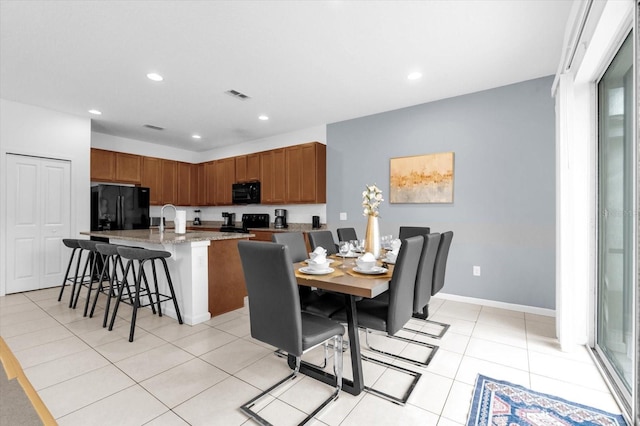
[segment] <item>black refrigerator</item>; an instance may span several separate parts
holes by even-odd
[[[124,186],[114,185],[96,185],[91,188],[91,231],[97,231],[116,230],[139,229],[148,229],[150,221],[149,212],[150,189],[143,187]]]

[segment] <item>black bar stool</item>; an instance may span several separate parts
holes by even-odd
[[[97,253],[96,246],[99,242],[90,240],[78,240],[81,250],[89,252],[84,264],[81,280],[74,282],[74,286],[72,288],[72,296],[73,302],[71,307],[75,309],[77,305],[81,291],[83,286],[88,288],[87,296],[83,316],[87,316],[90,297],[94,282],[96,282],[99,267],[98,262],[99,253]],[[87,269],[89,269],[89,274],[87,277]]]
[[[67,247],[73,249],[69,260],[64,279],[63,279],[58,299],[58,301],[61,301],[63,294],[65,288],[68,282],[72,283],[72,294],[70,299],[69,306],[71,309],[73,302],[73,297],[76,286],[77,280],[79,276],[79,271],[82,258],[82,254],[83,250],[80,246],[79,239],[63,239],[63,244]],[[77,252],[76,265],[76,269],[74,275],[70,277],[69,274],[76,252]]]
[[[137,313],[137,309],[141,307],[156,305],[159,316],[162,316],[161,303],[172,300],[175,309],[179,324],[183,323],[172,282],[169,270],[165,258],[172,256],[169,252],[158,250],[152,250],[123,246],[118,246],[117,251],[120,256],[128,261],[123,278],[118,290],[118,297],[111,318],[109,330],[112,330],[125,286],[133,286],[134,290],[133,296],[134,297],[129,341],[133,342]],[[157,260],[161,261],[164,268],[170,295],[166,295],[159,292],[155,262]],[[141,290],[141,280],[147,278],[144,269],[144,265],[147,261],[151,261],[156,300],[153,299],[153,292],[148,288],[146,290]],[[128,284],[128,274],[131,269],[135,284]],[[142,304],[141,299],[146,296],[149,302]],[[137,273],[134,264],[136,260],[138,264]]]
[[[111,298],[117,295],[117,290],[120,286],[122,279],[125,275],[125,268],[121,258],[117,251],[118,245],[105,243],[96,244],[96,250],[102,258],[103,264],[99,280],[99,284],[97,289],[89,316],[92,319],[96,307],[98,298],[100,294],[106,294],[107,298],[103,320],[103,327],[107,326],[108,315],[110,306]],[[133,298],[128,286],[126,288],[131,305],[133,302]],[[109,281],[108,288],[103,285],[105,279]],[[145,283],[148,293],[149,291],[148,282],[145,279]],[[120,274],[117,272],[119,267]],[[153,309],[155,314],[155,307]]]

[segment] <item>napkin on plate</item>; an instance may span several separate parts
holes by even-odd
[[[362,261],[367,262],[375,261],[376,260],[375,256],[371,253],[369,252],[367,252],[361,256],[360,257],[359,259]]]
[[[326,263],[327,259],[326,258],[326,249],[323,248],[319,246],[320,247],[316,247],[316,248],[313,252],[309,253],[310,257],[310,262],[321,264],[322,264]]]

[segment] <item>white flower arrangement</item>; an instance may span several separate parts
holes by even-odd
[[[379,214],[378,210],[379,206],[384,199],[382,197],[382,191],[375,185],[366,185],[366,190],[362,194],[363,199],[362,204],[364,208],[363,215],[366,216],[378,216]]]

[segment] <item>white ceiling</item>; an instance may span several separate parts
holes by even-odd
[[[565,26],[572,3],[568,0],[280,1],[0,1],[0,97],[91,118],[87,111],[94,107],[104,113],[92,121],[94,131],[196,151],[200,151],[460,95],[554,74],[560,59]],[[242,102],[224,93],[233,88],[252,97]],[[145,77],[151,70],[164,75],[164,81],[156,84]],[[423,78],[413,82],[406,78],[410,71],[422,71]],[[164,132],[146,129],[144,123],[164,127]],[[199,142],[191,138],[192,132],[203,135]],[[259,114],[269,115],[270,121],[259,121]]]

